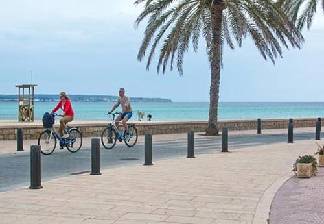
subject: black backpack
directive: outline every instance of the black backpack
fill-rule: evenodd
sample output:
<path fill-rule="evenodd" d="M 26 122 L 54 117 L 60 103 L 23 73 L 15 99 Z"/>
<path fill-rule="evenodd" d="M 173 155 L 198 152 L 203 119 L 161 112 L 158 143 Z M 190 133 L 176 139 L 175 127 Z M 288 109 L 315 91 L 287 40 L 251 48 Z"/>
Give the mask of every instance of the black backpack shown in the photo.
<path fill-rule="evenodd" d="M 54 115 L 49 113 L 50 112 L 46 112 L 43 116 L 43 120 L 42 118 L 43 123 L 43 127 L 46 128 L 52 128 L 54 124 Z"/>

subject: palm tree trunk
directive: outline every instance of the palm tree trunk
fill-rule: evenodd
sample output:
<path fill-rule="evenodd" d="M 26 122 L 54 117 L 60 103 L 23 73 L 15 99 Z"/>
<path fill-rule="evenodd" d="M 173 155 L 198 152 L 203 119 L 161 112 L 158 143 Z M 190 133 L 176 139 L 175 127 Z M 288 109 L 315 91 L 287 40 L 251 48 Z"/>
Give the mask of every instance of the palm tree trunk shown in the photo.
<path fill-rule="evenodd" d="M 208 123 L 208 127 L 206 131 L 206 135 L 218 135 L 218 114 L 219 92 L 220 81 L 221 59 L 221 48 L 222 40 L 221 42 L 222 26 L 222 15 L 224 8 L 224 2 L 221 0 L 213 0 L 211 7 L 211 22 L 212 36 L 210 57 L 211 69 L 211 75 L 210 96 L 209 119 Z"/>

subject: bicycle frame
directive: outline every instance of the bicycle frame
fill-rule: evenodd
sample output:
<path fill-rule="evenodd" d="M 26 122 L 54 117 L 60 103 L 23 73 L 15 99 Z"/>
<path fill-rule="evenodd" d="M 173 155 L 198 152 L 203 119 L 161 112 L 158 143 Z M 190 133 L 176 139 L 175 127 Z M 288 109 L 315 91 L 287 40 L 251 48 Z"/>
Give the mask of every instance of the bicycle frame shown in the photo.
<path fill-rule="evenodd" d="M 118 112 L 110 114 L 112 115 L 112 120 L 110 124 L 108 124 L 108 127 L 112 126 L 110 127 L 115 130 L 115 131 L 118 136 L 116 137 L 120 138 L 123 138 L 124 136 L 123 132 L 120 131 L 119 128 L 120 125 L 117 126 L 116 124 L 115 117 L 118 113 L 119 116 L 121 113 Z"/>
<path fill-rule="evenodd" d="M 51 131 L 51 135 L 50 136 L 54 135 L 55 138 L 59 140 L 63 139 L 61 137 L 60 135 L 59 137 L 59 135 L 56 131 L 54 127 L 50 129 L 47 129 Z"/>
<path fill-rule="evenodd" d="M 48 129 L 45 130 L 49 130 L 51 133 L 49 140 L 51 140 L 53 134 L 55 138 L 60 141 L 64 139 L 64 138 L 61 137 L 56 130 L 54 126 L 52 128 Z M 54 114 L 54 117 L 60 116 L 58 117 L 63 117 L 63 116 L 58 114 Z M 68 132 L 68 129 L 71 129 L 69 128 L 65 128 Z"/>
<path fill-rule="evenodd" d="M 50 140 L 53 134 L 55 138 L 61 141 L 62 140 L 64 139 L 58 134 L 58 133 L 55 129 L 54 127 L 50 129 L 45 129 L 48 130 L 51 132 L 50 138 Z"/>

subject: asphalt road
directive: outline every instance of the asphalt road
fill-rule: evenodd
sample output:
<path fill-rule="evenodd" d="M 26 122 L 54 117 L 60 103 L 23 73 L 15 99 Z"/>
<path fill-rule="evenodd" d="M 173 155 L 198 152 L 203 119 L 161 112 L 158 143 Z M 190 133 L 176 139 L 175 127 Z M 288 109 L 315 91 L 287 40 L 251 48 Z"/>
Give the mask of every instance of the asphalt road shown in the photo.
<path fill-rule="evenodd" d="M 44 181 L 67 175 L 76 175 L 90 171 L 90 148 L 83 148 L 78 152 L 73 154 L 65 150 L 56 149 L 52 155 L 46 156 L 42 156 L 42 180 Z M 11 190 L 18 187 L 29 186 L 30 170 L 30 163 L 29 153 L 22 153 L 20 154 L 6 154 L 0 155 L 0 191 L 4 191 Z M 144 146 L 141 142 L 133 148 L 128 148 L 122 143 L 117 143 L 117 146 L 112 150 L 101 149 L 101 169 L 135 164 L 142 165 L 144 160 Z M 178 157 L 186 158 L 187 142 L 185 134 L 176 140 L 161 140 L 155 141 L 153 136 L 153 163 L 163 159 Z M 287 135 L 283 134 L 271 134 L 261 135 L 243 134 L 229 137 L 229 149 L 234 150 L 238 148 L 268 144 L 287 141 Z M 195 153 L 197 157 L 199 154 L 214 153 L 220 152 L 221 148 L 221 136 L 213 137 L 198 136 L 195 140 Z M 314 139 L 314 133 L 308 133 L 296 133 L 294 137 L 294 141 L 303 140 Z"/>

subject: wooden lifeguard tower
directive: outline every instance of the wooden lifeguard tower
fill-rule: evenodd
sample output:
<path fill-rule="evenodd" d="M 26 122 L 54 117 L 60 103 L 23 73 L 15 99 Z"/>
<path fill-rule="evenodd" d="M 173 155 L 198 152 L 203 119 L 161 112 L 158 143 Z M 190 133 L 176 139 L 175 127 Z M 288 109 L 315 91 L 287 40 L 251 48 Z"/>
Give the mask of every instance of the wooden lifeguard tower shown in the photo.
<path fill-rule="evenodd" d="M 21 122 L 33 122 L 34 120 L 34 97 L 36 84 L 22 84 L 20 85 L 15 85 L 18 89 L 18 121 Z"/>

